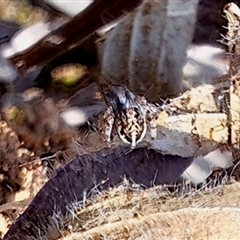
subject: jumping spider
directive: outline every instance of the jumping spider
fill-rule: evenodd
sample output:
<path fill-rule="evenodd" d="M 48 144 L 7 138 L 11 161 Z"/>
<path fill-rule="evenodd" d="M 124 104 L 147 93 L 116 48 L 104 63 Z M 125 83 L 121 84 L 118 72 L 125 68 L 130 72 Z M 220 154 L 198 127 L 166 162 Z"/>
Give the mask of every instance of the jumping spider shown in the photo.
<path fill-rule="evenodd" d="M 120 86 L 112 86 L 107 88 L 104 92 L 104 97 L 106 102 L 108 106 L 103 116 L 104 120 L 104 128 L 103 133 L 107 141 L 110 142 L 113 129 L 114 127 L 119 137 L 124 143 L 129 144 L 133 148 L 142 141 L 146 134 L 149 122 L 151 138 L 155 139 L 157 135 L 157 131 L 156 118 L 159 111 L 158 107 L 152 104 L 148 103 L 144 97 L 136 96 L 130 91 L 126 87 Z"/>

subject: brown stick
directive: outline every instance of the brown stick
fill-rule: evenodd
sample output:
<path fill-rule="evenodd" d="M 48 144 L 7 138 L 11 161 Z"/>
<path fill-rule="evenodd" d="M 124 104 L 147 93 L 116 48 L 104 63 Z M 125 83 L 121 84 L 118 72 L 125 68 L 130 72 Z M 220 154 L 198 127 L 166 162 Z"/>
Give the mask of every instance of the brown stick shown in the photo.
<path fill-rule="evenodd" d="M 122 15 L 126 11 L 130 11 L 143 1 L 141 0 L 96 0 L 70 21 L 60 27 L 49 34 L 38 42 L 33 48 L 29 49 L 25 52 L 13 57 L 12 59 L 13 63 L 20 67 L 19 69 L 22 74 L 24 74 L 29 71 L 33 67 L 37 65 L 45 64 L 61 54 L 74 47 L 82 40 L 89 35 L 104 25 L 111 21 L 116 19 Z"/>

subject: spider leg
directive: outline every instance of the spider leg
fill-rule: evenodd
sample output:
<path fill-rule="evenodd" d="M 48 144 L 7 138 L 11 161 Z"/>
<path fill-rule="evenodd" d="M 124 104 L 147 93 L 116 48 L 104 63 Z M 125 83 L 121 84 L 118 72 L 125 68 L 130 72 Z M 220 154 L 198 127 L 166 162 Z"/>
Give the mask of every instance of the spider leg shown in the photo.
<path fill-rule="evenodd" d="M 111 141 L 111 137 L 114 124 L 115 118 L 115 117 L 112 106 L 109 106 L 106 110 L 103 117 L 104 121 L 104 126 L 105 124 L 104 131 L 104 135 L 108 143 L 109 142 Z"/>
<path fill-rule="evenodd" d="M 153 140 L 157 138 L 157 123 L 155 118 L 154 118 L 152 119 L 151 119 L 149 123 L 150 129 L 151 139 Z"/>
<path fill-rule="evenodd" d="M 150 104 L 147 105 L 149 105 L 148 108 L 148 114 L 147 118 L 149 122 L 149 124 L 151 139 L 153 140 L 157 138 L 157 122 L 156 120 L 160 111 L 158 107 L 154 105 Z"/>

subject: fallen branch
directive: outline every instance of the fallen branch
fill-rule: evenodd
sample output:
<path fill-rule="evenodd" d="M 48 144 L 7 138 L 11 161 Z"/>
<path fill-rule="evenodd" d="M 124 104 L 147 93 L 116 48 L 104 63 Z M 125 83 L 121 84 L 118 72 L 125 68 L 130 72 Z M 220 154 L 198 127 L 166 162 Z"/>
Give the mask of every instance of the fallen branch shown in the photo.
<path fill-rule="evenodd" d="M 53 59 L 58 56 L 77 45 L 82 40 L 95 31 L 104 25 L 116 19 L 122 15 L 125 11 L 129 11 L 136 7 L 137 5 L 141 3 L 141 0 L 118 0 L 114 1 L 108 0 L 96 0 L 75 17 L 60 27 L 50 33 L 38 42 L 32 46 L 24 52 L 12 58 L 12 62 L 18 66 L 21 73 L 24 74 L 28 72 L 33 68 L 38 65 L 45 64 L 49 62 Z"/>
<path fill-rule="evenodd" d="M 16 221 L 5 236 L 3 240 L 38 239 L 46 239 L 51 240 L 56 239 L 60 236 L 59 227 L 65 224 L 67 211 L 69 204 L 76 202 L 84 202 L 84 199 L 89 199 L 98 193 L 120 184 L 124 177 L 141 186 L 149 187 L 165 183 L 171 183 L 180 180 L 182 174 L 191 163 L 193 158 L 184 158 L 168 155 L 164 156 L 156 151 L 150 150 L 143 148 L 136 149 L 127 154 L 128 148 L 124 147 L 119 147 L 112 149 L 103 149 L 102 151 L 80 156 L 72 161 L 63 168 L 57 171 L 56 175 L 46 183 L 23 214 Z M 56 222 L 56 215 L 58 215 L 58 219 Z"/>

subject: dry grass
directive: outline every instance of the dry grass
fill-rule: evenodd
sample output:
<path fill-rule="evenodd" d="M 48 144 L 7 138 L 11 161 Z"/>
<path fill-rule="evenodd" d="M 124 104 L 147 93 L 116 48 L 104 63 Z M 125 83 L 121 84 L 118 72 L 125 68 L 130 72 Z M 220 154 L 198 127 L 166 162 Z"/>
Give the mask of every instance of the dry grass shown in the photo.
<path fill-rule="evenodd" d="M 82 234 L 80 233 L 76 233 L 64 238 L 65 240 L 94 239 L 169 239 L 238 239 L 239 234 L 240 234 L 238 218 L 240 215 L 239 209 L 233 208 L 207 208 L 201 209 L 191 208 L 187 208 L 168 213 L 159 213 L 140 218 L 135 218 L 111 224 L 107 224 L 103 226 L 92 229 Z"/>
<path fill-rule="evenodd" d="M 240 183 L 234 183 L 232 184 L 219 187 L 213 190 L 208 190 L 197 192 L 193 191 L 189 194 L 180 195 L 175 193 L 170 193 L 161 187 L 158 187 L 146 190 L 138 190 L 130 191 L 114 189 L 107 193 L 102 194 L 84 207 L 78 208 L 76 203 L 69 212 L 69 223 L 64 232 L 63 240 L 84 239 L 239 239 L 240 229 L 239 217 L 240 217 L 239 201 L 240 197 Z"/>

